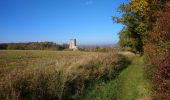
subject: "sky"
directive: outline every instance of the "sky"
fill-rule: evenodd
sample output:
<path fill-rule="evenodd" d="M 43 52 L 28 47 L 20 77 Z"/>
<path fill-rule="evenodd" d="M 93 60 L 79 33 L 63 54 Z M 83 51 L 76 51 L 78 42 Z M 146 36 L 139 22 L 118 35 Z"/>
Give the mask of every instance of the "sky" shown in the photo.
<path fill-rule="evenodd" d="M 118 33 L 121 29 L 123 25 L 113 23 L 112 16 L 119 15 L 116 9 L 120 4 L 128 0 L 0 0 L 0 43 L 23 42 L 35 42 L 50 41 L 55 42 L 60 44 L 62 43 L 66 43 L 72 38 L 76 38 L 78 44 L 108 44 L 113 43 L 113 44 L 118 42 Z"/>

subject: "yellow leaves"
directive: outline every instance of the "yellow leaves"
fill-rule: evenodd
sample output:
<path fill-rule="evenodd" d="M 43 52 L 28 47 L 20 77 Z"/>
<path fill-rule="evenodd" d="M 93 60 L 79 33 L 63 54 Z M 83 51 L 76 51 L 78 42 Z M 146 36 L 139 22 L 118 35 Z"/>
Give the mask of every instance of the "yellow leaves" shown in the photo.
<path fill-rule="evenodd" d="M 130 0 L 130 9 L 136 13 L 140 14 L 141 15 L 145 15 L 146 12 L 148 8 L 148 4 L 147 0 Z"/>
<path fill-rule="evenodd" d="M 146 30 L 146 24 L 142 22 L 140 22 L 138 26 L 137 26 L 135 30 L 138 32 L 140 33 L 138 34 L 141 34 L 145 32 Z"/>

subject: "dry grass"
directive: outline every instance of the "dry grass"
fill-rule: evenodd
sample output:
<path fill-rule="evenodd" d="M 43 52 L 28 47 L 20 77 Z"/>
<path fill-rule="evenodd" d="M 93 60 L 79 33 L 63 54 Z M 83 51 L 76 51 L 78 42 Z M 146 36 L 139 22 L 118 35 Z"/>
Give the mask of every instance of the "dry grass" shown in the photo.
<path fill-rule="evenodd" d="M 88 85 L 95 81 L 103 79 L 104 80 L 114 79 L 114 78 L 128 63 L 126 57 L 113 53 L 106 53 L 84 52 L 70 52 L 42 51 L 0 51 L 0 99 L 25 100 L 55 100 L 80 99 L 80 97 Z"/>

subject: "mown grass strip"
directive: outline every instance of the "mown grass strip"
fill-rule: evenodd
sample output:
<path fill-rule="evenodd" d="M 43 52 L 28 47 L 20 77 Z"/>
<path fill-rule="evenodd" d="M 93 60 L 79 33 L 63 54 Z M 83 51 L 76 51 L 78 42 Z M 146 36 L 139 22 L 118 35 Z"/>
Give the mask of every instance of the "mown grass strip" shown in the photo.
<path fill-rule="evenodd" d="M 85 100 L 141 100 L 147 100 L 151 99 L 149 96 L 150 93 L 149 86 L 146 79 L 144 77 L 144 72 L 143 68 L 144 64 L 143 62 L 143 58 L 138 56 L 132 56 L 128 58 L 131 59 L 132 63 L 126 69 L 122 71 L 118 77 L 114 80 L 110 81 L 106 83 L 102 82 L 102 81 L 98 83 L 93 87 L 90 88 L 88 93 L 84 99 Z"/>

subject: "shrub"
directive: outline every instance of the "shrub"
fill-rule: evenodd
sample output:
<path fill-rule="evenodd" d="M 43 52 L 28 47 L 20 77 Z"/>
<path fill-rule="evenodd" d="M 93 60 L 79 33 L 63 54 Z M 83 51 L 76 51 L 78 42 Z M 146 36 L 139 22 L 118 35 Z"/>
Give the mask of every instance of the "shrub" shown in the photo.
<path fill-rule="evenodd" d="M 145 38 L 145 51 L 148 57 L 149 62 L 150 60 L 149 68 L 147 68 L 152 70 L 148 70 L 148 75 L 152 75 L 151 79 L 152 81 L 154 92 L 153 96 L 157 98 L 164 99 L 168 99 L 168 98 L 170 94 L 170 39 L 169 41 L 170 37 L 170 10 L 166 10 L 168 11 L 160 14 L 160 18 L 157 20 L 155 25 L 153 29 L 153 31 L 147 33 Z"/>

